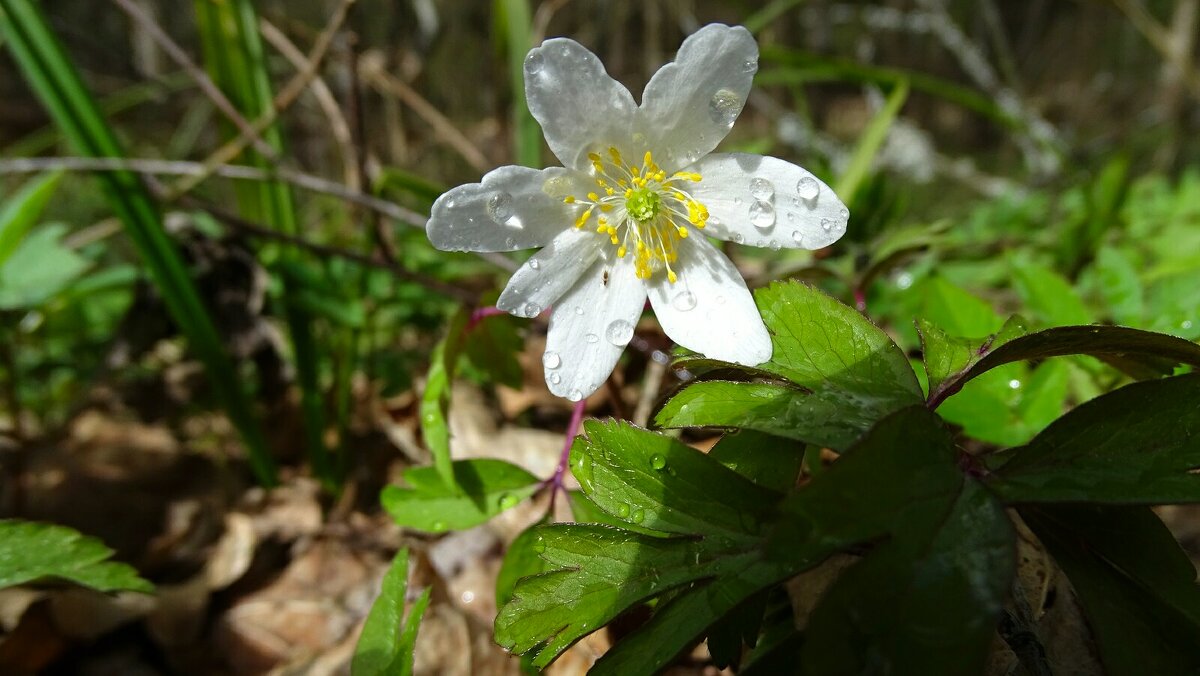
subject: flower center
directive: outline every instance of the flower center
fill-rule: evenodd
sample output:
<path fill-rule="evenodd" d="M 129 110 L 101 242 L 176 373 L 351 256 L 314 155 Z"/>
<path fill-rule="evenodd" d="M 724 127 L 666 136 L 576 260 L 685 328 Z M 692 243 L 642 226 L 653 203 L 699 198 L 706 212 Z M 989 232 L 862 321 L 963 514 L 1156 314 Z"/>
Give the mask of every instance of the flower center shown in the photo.
<path fill-rule="evenodd" d="M 588 154 L 593 166 L 593 178 L 601 191 L 587 193 L 586 198 L 569 195 L 563 201 L 582 207 L 574 226 L 581 229 L 595 218 L 596 232 L 607 237 L 616 250 L 616 256 L 620 259 L 632 253 L 637 277 L 647 279 L 660 270 L 665 270 L 669 282 L 673 284 L 679 278 L 671 266 L 677 259 L 676 244 L 689 236 L 689 227 L 703 229 L 708 218 L 708 210 L 687 191 L 686 182 L 699 182 L 702 176 L 693 172 L 678 172 L 669 177 L 653 160 L 652 152 L 646 151 L 641 166 L 627 164 L 616 147 L 610 147 L 608 162 L 597 153 Z"/>
<path fill-rule="evenodd" d="M 639 222 L 645 222 L 651 220 L 658 214 L 662 201 L 658 193 L 648 188 L 639 188 L 627 197 L 625 202 L 626 210 L 630 217 Z"/>

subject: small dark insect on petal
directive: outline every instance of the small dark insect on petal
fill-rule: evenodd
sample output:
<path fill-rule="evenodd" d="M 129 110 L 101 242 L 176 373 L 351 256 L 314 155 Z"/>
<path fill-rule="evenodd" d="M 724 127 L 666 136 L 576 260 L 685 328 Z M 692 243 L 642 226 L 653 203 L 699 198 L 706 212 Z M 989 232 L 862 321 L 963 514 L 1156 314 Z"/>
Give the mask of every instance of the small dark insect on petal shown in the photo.
<path fill-rule="evenodd" d="M 607 287 L 609 282 L 610 276 L 610 272 L 607 268 L 603 271 L 602 280 L 603 286 Z"/>

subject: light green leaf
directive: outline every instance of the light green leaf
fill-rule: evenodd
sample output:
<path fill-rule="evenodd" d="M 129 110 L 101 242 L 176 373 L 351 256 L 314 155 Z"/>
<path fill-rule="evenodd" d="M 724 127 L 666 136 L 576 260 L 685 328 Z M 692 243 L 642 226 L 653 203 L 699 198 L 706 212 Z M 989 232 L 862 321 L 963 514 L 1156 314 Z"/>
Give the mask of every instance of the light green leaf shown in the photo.
<path fill-rule="evenodd" d="M 1100 295 L 1111 316 L 1117 323 L 1134 326 L 1141 325 L 1144 317 L 1144 291 L 1136 269 L 1126 254 L 1114 248 L 1105 246 L 1097 251 L 1093 267 L 1097 279 Z"/>
<path fill-rule="evenodd" d="M 1059 326 L 1088 324 L 1092 320 L 1092 316 L 1069 281 L 1055 271 L 1030 261 L 1014 257 L 1011 262 L 1015 276 L 1016 288 L 1026 306 L 1033 315 L 1049 324 Z"/>
<path fill-rule="evenodd" d="M 0 206 L 0 268 L 1 270 L 29 231 L 38 221 L 45 207 L 54 193 L 61 179 L 62 173 L 53 173 L 29 181 L 10 197 L 5 198 Z"/>
<path fill-rule="evenodd" d="M 490 459 L 455 460 L 452 464 L 454 484 L 447 487 L 434 467 L 420 467 L 409 469 L 403 477 L 410 487 L 386 486 L 381 495 L 381 504 L 400 525 L 431 532 L 466 529 L 485 522 L 500 512 L 515 506 L 536 492 L 540 484 L 539 479 L 520 467 L 500 460 Z"/>
<path fill-rule="evenodd" d="M 88 261 L 60 243 L 67 230 L 66 225 L 50 224 L 37 229 L 20 243 L 7 263 L 0 268 L 0 309 L 13 310 L 40 306 L 66 289 L 89 265 Z"/>
<path fill-rule="evenodd" d="M 362 630 L 351 664 L 352 676 L 411 676 L 413 669 L 413 651 L 419 626 L 430 599 L 430 589 L 426 589 L 414 603 L 406 620 L 404 616 L 408 571 L 408 549 L 402 549 L 396 556 L 384 578 L 381 593 L 372 607 Z"/>
<path fill-rule="evenodd" d="M 995 332 L 1001 328 L 1002 320 L 990 304 L 955 285 L 939 275 L 933 275 L 922 282 L 920 291 L 922 299 L 921 316 L 950 335 L 963 338 L 982 338 Z"/>
<path fill-rule="evenodd" d="M 951 335 L 926 319 L 917 319 L 917 327 L 921 339 L 923 357 L 930 393 L 938 391 L 948 379 L 957 375 L 976 363 L 992 350 L 1027 332 L 1024 321 L 1020 316 L 1012 316 L 996 333 L 985 339 L 971 339 L 962 334 Z"/>
<path fill-rule="evenodd" d="M 136 570 L 127 564 L 109 561 L 113 551 L 97 539 L 85 536 L 72 529 L 62 526 L 14 520 L 0 520 L 0 589 L 36 581 L 63 580 L 104 592 L 127 590 L 148 593 L 153 592 L 153 586 L 137 574 Z"/>
<path fill-rule="evenodd" d="M 466 311 L 460 310 L 450 320 L 446 335 L 437 345 L 432 353 L 430 366 L 419 409 L 422 434 L 433 458 L 434 466 L 448 488 L 453 488 L 455 479 L 451 463 L 448 416 L 451 394 L 451 385 L 458 367 L 460 352 L 469 317 Z"/>

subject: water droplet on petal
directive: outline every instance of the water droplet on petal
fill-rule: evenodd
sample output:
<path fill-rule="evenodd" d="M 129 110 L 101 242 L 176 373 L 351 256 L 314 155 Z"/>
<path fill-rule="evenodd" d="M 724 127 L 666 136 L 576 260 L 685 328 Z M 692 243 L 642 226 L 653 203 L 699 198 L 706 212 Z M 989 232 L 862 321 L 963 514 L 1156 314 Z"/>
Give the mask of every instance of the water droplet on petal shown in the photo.
<path fill-rule="evenodd" d="M 661 470 L 665 469 L 666 465 L 666 457 L 660 454 L 656 454 L 651 457 L 650 463 L 651 467 L 655 470 Z"/>
<path fill-rule="evenodd" d="M 487 206 L 487 211 L 492 220 L 499 224 L 505 224 L 513 215 L 513 199 L 511 194 L 503 191 L 494 192 L 488 199 Z"/>
<path fill-rule="evenodd" d="M 524 65 L 525 71 L 531 75 L 540 73 L 544 67 L 544 58 L 540 51 L 531 51 L 525 60 Z"/>
<path fill-rule="evenodd" d="M 801 231 L 797 230 L 792 233 L 792 239 L 799 245 L 803 246 L 804 242 L 804 235 Z"/>
<path fill-rule="evenodd" d="M 796 189 L 800 199 L 807 200 L 811 200 L 816 198 L 819 193 L 819 185 L 815 178 L 805 176 L 798 181 Z"/>
<path fill-rule="evenodd" d="M 748 212 L 751 223 L 756 227 L 763 229 L 768 228 L 774 225 L 776 218 L 775 210 L 771 203 L 762 199 L 759 199 L 750 205 Z"/>
<path fill-rule="evenodd" d="M 568 394 L 568 399 L 575 402 L 579 401 L 583 399 L 583 393 L 577 389 L 573 389 Z"/>
<path fill-rule="evenodd" d="M 742 244 L 744 241 L 744 236 L 740 233 L 735 233 L 733 236 L 733 241 L 738 244 Z"/>
<path fill-rule="evenodd" d="M 584 313 L 584 309 L 580 306 L 575 306 L 574 311 L 577 316 L 582 316 Z"/>
<path fill-rule="evenodd" d="M 585 337 L 586 342 L 590 344 L 594 344 L 598 342 L 600 338 L 596 334 L 592 333 L 588 333 Z"/>
<path fill-rule="evenodd" d="M 775 193 L 773 184 L 766 179 L 760 178 L 755 178 L 750 181 L 749 187 L 751 193 L 757 200 L 768 200 L 772 198 Z"/>
<path fill-rule="evenodd" d="M 840 220 L 847 221 L 849 218 L 849 212 L 847 208 L 842 208 L 839 213 Z"/>
<path fill-rule="evenodd" d="M 831 231 L 834 223 L 832 219 L 826 218 L 822 218 L 820 222 L 821 228 L 827 232 Z"/>
<path fill-rule="evenodd" d="M 447 198 L 444 204 L 446 208 L 454 208 L 456 205 L 456 200 L 453 198 Z"/>
<path fill-rule="evenodd" d="M 540 267 L 540 262 L 535 258 L 531 258 L 528 262 L 529 267 L 534 270 L 538 270 Z"/>
<path fill-rule="evenodd" d="M 634 327 L 630 322 L 618 319 L 609 324 L 606 331 L 606 336 L 609 342 L 618 347 L 622 347 L 629 343 L 634 333 Z"/>
<path fill-rule="evenodd" d="M 686 312 L 695 308 L 697 304 L 697 298 L 691 291 L 684 291 L 676 295 L 672 300 L 672 306 L 677 310 Z"/>
<path fill-rule="evenodd" d="M 556 369 L 561 365 L 562 361 L 558 353 L 551 351 L 546 351 L 543 356 L 542 361 L 544 367 L 548 369 Z"/>
<path fill-rule="evenodd" d="M 769 249 L 772 251 L 779 251 L 781 248 L 781 244 L 777 241 L 772 240 L 769 244 Z"/>
<path fill-rule="evenodd" d="M 709 117 L 716 125 L 731 126 L 741 110 L 742 100 L 735 92 L 727 89 L 722 89 L 715 92 L 709 102 Z"/>
<path fill-rule="evenodd" d="M 525 304 L 523 311 L 525 317 L 530 318 L 536 317 L 541 313 L 542 309 L 538 304 L 530 302 Z"/>
<path fill-rule="evenodd" d="M 550 380 L 551 384 L 557 385 L 561 383 L 561 377 L 557 373 L 550 375 Z"/>

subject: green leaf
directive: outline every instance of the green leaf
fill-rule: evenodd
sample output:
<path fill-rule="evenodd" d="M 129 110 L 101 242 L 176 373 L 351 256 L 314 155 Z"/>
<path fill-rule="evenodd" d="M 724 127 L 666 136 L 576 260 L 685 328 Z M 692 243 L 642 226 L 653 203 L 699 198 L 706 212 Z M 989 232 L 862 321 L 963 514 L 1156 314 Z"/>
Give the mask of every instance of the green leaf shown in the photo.
<path fill-rule="evenodd" d="M 138 576 L 137 571 L 127 564 L 107 561 L 114 552 L 98 539 L 85 536 L 72 529 L 62 526 L 14 520 L 0 520 L 0 588 L 49 579 L 64 580 L 104 592 L 127 590 L 148 593 L 153 592 L 153 585 Z"/>
<path fill-rule="evenodd" d="M 588 497 L 606 512 L 636 525 L 669 533 L 718 533 L 730 538 L 743 538 L 757 534 L 781 495 L 756 485 L 712 458 L 669 437 L 615 422 L 586 421 L 585 436 L 576 440 L 571 452 L 570 468 Z M 721 502 L 714 501 L 712 491 L 720 486 Z"/>
<path fill-rule="evenodd" d="M 11 310 L 38 307 L 62 292 L 88 268 L 88 261 L 60 243 L 67 230 L 66 225 L 50 224 L 38 228 L 18 245 L 12 258 L 0 268 L 0 310 Z"/>
<path fill-rule="evenodd" d="M 761 486 L 783 493 L 793 490 L 800 473 L 806 448 L 805 444 L 750 430 L 743 430 L 739 432 L 726 434 L 711 449 L 707 456 Z"/>
<path fill-rule="evenodd" d="M 907 80 L 899 80 L 892 88 L 884 105 L 873 118 L 862 133 L 846 168 L 835 186 L 835 193 L 847 204 L 852 202 L 859 187 L 867 176 L 900 110 L 906 101 L 909 91 L 909 84 Z"/>
<path fill-rule="evenodd" d="M 941 275 L 932 275 L 921 283 L 920 292 L 922 300 L 921 314 L 931 323 L 942 328 L 950 335 L 966 338 L 981 338 L 1001 329 L 1001 320 L 990 304 L 946 280 Z"/>
<path fill-rule="evenodd" d="M 656 416 L 656 423 L 666 427 L 737 424 L 837 449 L 845 449 L 869 426 L 890 413 L 922 400 L 922 390 L 904 354 L 884 332 L 851 308 L 807 285 L 795 283 L 777 283 L 756 292 L 756 298 L 773 342 L 772 360 L 757 367 L 757 371 L 786 379 L 803 390 L 767 384 L 729 386 L 695 383 L 675 395 Z M 764 416 L 787 414 L 787 423 L 781 425 L 759 416 L 753 424 L 737 414 L 735 406 L 752 402 L 764 407 Z M 712 418 L 690 414 L 690 405 L 701 400 L 711 403 Z M 738 423 L 718 418 L 721 414 L 738 419 Z M 735 387 L 749 387 L 744 393 L 734 395 Z"/>
<path fill-rule="evenodd" d="M 958 373 L 945 379 L 938 388 L 931 390 L 929 401 L 935 407 L 961 389 L 965 383 L 992 369 L 1004 364 L 1025 360 L 1037 360 L 1066 355 L 1089 355 L 1097 357 L 1135 376 L 1148 377 L 1170 374 L 1175 364 L 1200 365 L 1200 345 L 1172 336 L 1124 327 L 1100 326 L 1072 326 L 1053 328 L 1016 337 L 994 348 L 987 348 L 980 358 Z"/>
<path fill-rule="evenodd" d="M 488 317 L 477 323 L 466 337 L 464 351 L 472 366 L 484 372 L 492 382 L 503 384 L 514 389 L 522 388 L 524 373 L 516 356 L 523 350 L 524 342 L 518 332 L 518 325 L 515 318 L 507 315 Z"/>
<path fill-rule="evenodd" d="M 413 671 L 413 650 L 420 623 L 430 600 L 431 589 L 426 589 L 414 603 L 406 620 L 404 613 L 409 568 L 408 563 L 408 549 L 402 549 L 397 554 L 384 578 L 381 593 L 371 608 L 356 647 L 351 666 L 352 676 L 410 676 Z"/>
<path fill-rule="evenodd" d="M 449 442 L 448 412 L 451 396 L 451 385 L 459 364 L 459 356 L 469 316 L 465 310 L 459 310 L 450 320 L 446 335 L 435 347 L 431 356 L 431 362 L 419 408 L 422 434 L 433 458 L 434 466 L 448 488 L 454 488 L 454 474 L 452 469 Z"/>
<path fill-rule="evenodd" d="M 1059 326 L 1087 324 L 1092 320 L 1092 316 L 1069 281 L 1055 271 L 1032 262 L 1014 258 L 1011 263 L 1015 274 L 1016 289 L 1033 315 L 1050 324 Z"/>
<path fill-rule="evenodd" d="M 59 184 L 62 173 L 52 173 L 29 181 L 10 197 L 6 198 L 0 206 L 0 270 L 15 251 L 26 235 L 38 221 L 43 211 Z"/>
<path fill-rule="evenodd" d="M 1200 428 L 1190 424 L 1200 412 L 1200 373 L 1135 383 L 1082 404 L 1055 422 L 1025 446 L 993 457 L 997 468 L 990 478 L 991 487 L 1006 501 L 1018 503 L 1041 502 L 1086 502 L 1163 504 L 1200 501 L 1200 480 L 1189 472 L 1200 465 Z"/>
<path fill-rule="evenodd" d="M 497 459 L 473 459 L 452 462 L 453 484 L 448 486 L 434 467 L 416 467 L 405 472 L 404 478 L 411 488 L 392 486 L 385 487 L 381 495 L 381 504 L 401 526 L 432 532 L 467 529 L 482 523 L 499 513 L 516 505 L 536 492 L 540 484 L 539 479 L 518 466 Z"/>
<path fill-rule="evenodd" d="M 497 18 L 502 23 L 507 51 L 509 85 L 512 101 L 512 119 L 514 155 L 517 164 L 530 167 L 539 167 L 542 140 L 539 126 L 529 111 L 524 91 L 524 60 L 530 49 L 534 46 L 531 34 L 532 21 L 529 0 L 495 0 L 494 6 Z"/>
<path fill-rule="evenodd" d="M 1136 269 L 1126 254 L 1114 248 L 1105 246 L 1100 248 L 1096 255 L 1093 267 L 1097 280 L 1100 295 L 1112 318 L 1118 323 L 1137 326 L 1141 324 L 1145 315 L 1144 291 Z"/>
<path fill-rule="evenodd" d="M 921 339 L 923 359 L 930 392 L 938 390 L 949 379 L 968 369 L 992 350 L 1015 338 L 1025 334 L 1027 330 L 1021 317 L 1013 315 L 996 333 L 985 339 L 975 339 L 964 337 L 970 334 L 949 334 L 927 319 L 917 319 L 917 328 Z"/>
<path fill-rule="evenodd" d="M 1020 514 L 1069 578 L 1092 631 L 1099 656 L 1109 676 L 1141 676 L 1145 674 L 1171 676 L 1200 673 L 1200 589 L 1196 583 L 1196 569 L 1168 529 L 1148 507 L 1107 507 L 1076 505 L 1049 505 L 1021 508 Z"/>
<path fill-rule="evenodd" d="M 883 545 L 843 573 L 825 594 L 809 619 L 800 660 L 804 674 L 877 673 L 972 676 L 982 673 L 999 614 L 1006 598 L 1015 568 L 1014 535 L 1002 506 L 974 480 L 965 479 L 960 493 L 949 500 L 930 500 L 909 511 L 910 520 Z"/>
<path fill-rule="evenodd" d="M 501 607 L 512 600 L 514 588 L 520 579 L 547 571 L 546 562 L 540 557 L 536 547 L 539 536 L 536 529 L 544 522 L 539 522 L 521 532 L 510 544 L 497 575 L 495 594 L 497 607 Z"/>

